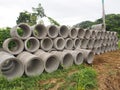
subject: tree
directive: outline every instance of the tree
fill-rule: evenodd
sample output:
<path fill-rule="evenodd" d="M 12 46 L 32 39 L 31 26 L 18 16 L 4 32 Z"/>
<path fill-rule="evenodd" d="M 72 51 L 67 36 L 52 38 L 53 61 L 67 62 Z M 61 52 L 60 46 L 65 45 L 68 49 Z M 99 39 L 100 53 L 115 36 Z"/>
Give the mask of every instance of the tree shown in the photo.
<path fill-rule="evenodd" d="M 40 18 L 45 17 L 46 17 L 46 15 L 43 8 L 40 3 L 39 3 L 37 8 L 32 7 L 32 9 L 35 15 L 39 18 L 40 16 Z"/>
<path fill-rule="evenodd" d="M 75 25 L 74 26 L 74 27 L 81 28 L 87 28 L 93 25 L 95 23 L 91 21 L 84 21 Z"/>
<path fill-rule="evenodd" d="M 26 11 L 22 12 L 20 12 L 20 14 L 16 21 L 17 24 L 22 23 L 29 23 L 27 24 L 32 25 L 36 24 L 36 21 L 37 17 L 34 13 L 30 13 Z"/>
<path fill-rule="evenodd" d="M 50 17 L 46 17 L 49 19 L 50 23 L 55 25 L 60 26 L 60 24 L 52 18 Z"/>

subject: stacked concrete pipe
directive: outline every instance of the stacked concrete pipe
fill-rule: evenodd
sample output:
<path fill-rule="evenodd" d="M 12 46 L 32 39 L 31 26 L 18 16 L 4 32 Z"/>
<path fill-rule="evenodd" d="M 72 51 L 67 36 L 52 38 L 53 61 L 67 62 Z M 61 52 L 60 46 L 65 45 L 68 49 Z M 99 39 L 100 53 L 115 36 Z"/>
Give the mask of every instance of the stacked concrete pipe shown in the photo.
<path fill-rule="evenodd" d="M 23 64 L 25 68 L 25 74 L 28 76 L 34 76 L 39 75 L 43 72 L 44 68 L 44 63 L 42 59 L 30 53 L 25 51 L 25 52 L 20 53 L 17 57 L 17 59 L 19 59 Z"/>
<path fill-rule="evenodd" d="M 4 51 L 0 51 L 0 74 L 1 74 L 9 80 L 17 78 L 22 76 L 24 72 L 24 67 L 21 61 L 19 60 L 11 54 L 8 53 Z"/>
<path fill-rule="evenodd" d="M 34 54 L 39 57 L 44 61 L 44 65 L 45 71 L 49 73 L 53 72 L 57 70 L 59 66 L 59 61 L 60 63 L 59 59 L 60 58 L 50 53 L 45 52 L 41 50 L 39 50 L 34 53 Z"/>
<path fill-rule="evenodd" d="M 114 51 L 118 49 L 118 40 L 117 33 L 115 32 L 101 30 L 101 25 L 95 26 L 91 28 L 93 29 L 84 29 L 72 27 L 69 28 L 65 25 L 58 26 L 52 25 L 46 26 L 42 24 L 38 24 L 31 26 L 27 24 L 21 23 L 12 28 L 10 34 L 11 34 L 11 38 L 6 39 L 3 44 L 3 49 L 6 51 L 5 56 L 1 54 L 0 67 L 1 72 L 5 72 L 2 75 L 8 78 L 12 79 L 17 77 L 21 77 L 24 71 L 27 76 L 34 76 L 42 74 L 44 70 L 49 73 L 51 73 L 55 71 L 59 68 L 59 63 L 62 68 L 68 68 L 72 66 L 74 64 L 79 65 L 85 62 L 89 64 L 92 64 L 94 58 L 94 54 L 102 54 L 106 52 Z M 11 43 L 15 42 L 15 47 L 10 47 Z M 23 35 L 19 34 L 19 29 L 23 31 Z M 15 69 L 16 72 L 15 72 L 11 70 Z M 97 27 L 100 26 L 98 31 Z M 11 61 L 10 57 L 11 58 L 13 59 Z"/>

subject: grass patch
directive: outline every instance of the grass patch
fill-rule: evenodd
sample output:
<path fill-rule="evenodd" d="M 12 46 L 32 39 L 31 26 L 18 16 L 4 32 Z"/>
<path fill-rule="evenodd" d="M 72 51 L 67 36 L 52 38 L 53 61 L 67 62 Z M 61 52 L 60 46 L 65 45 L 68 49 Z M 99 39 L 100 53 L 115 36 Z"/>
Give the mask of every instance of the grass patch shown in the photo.
<path fill-rule="evenodd" d="M 118 46 L 120 50 L 120 41 L 119 39 Z"/>
<path fill-rule="evenodd" d="M 24 75 L 22 78 L 18 78 L 12 81 L 8 81 L 4 78 L 0 78 L 0 90 L 29 90 L 50 90 L 48 89 L 53 88 L 55 87 L 57 83 L 63 82 L 58 88 L 58 90 L 92 90 L 96 88 L 97 88 L 96 77 L 97 76 L 95 70 L 94 70 L 90 67 L 88 67 L 84 65 L 76 66 L 75 65 L 73 66 L 68 69 L 59 69 L 56 71 L 50 74 L 49 73 L 45 73 L 45 72 L 39 76 L 33 77 L 28 77 Z M 75 73 L 71 74 L 72 71 L 76 71 Z M 50 81 L 53 80 L 55 81 Z"/>

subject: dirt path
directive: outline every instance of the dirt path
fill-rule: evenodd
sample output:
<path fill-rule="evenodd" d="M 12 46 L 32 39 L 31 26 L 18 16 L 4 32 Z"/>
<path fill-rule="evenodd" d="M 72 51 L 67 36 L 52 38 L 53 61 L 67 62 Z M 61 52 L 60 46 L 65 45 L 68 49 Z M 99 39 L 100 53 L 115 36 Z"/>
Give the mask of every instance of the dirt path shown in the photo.
<path fill-rule="evenodd" d="M 95 56 L 95 59 L 93 64 L 93 68 L 96 69 L 97 73 L 98 71 L 98 90 L 120 90 L 120 50 L 112 52 L 111 52 L 100 55 Z"/>

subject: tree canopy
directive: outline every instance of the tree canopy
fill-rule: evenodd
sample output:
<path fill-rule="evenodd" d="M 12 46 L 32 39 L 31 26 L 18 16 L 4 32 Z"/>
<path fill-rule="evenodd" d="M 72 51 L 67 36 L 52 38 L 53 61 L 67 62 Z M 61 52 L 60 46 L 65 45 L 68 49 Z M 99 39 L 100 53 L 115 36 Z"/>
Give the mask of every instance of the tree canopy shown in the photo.
<path fill-rule="evenodd" d="M 106 18 L 105 23 L 106 21 L 106 30 L 109 31 L 114 31 L 118 32 L 120 38 L 120 14 L 109 14 L 105 16 Z M 81 28 L 86 28 L 91 26 L 95 24 L 99 24 L 102 23 L 102 18 L 100 18 L 95 21 L 94 22 L 90 21 L 84 21 L 73 26 Z"/>
<path fill-rule="evenodd" d="M 48 18 L 48 19 L 52 25 L 53 24 L 59 26 L 60 24 L 55 20 L 49 16 L 46 15 L 44 9 L 40 3 L 39 2 L 38 7 L 34 8 L 36 7 L 32 7 L 32 11 L 34 12 L 31 12 L 31 13 L 27 11 L 21 12 L 20 12 L 19 16 L 16 21 L 17 24 L 22 23 L 28 23 L 29 25 L 33 25 L 37 23 L 37 19 L 38 20 L 44 17 Z M 41 22 L 41 21 L 42 20 L 38 21 Z"/>

